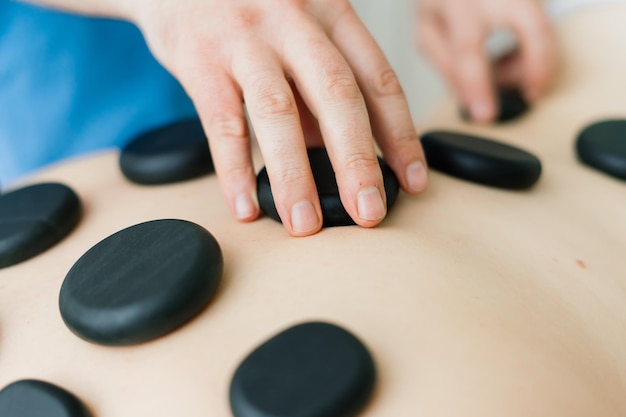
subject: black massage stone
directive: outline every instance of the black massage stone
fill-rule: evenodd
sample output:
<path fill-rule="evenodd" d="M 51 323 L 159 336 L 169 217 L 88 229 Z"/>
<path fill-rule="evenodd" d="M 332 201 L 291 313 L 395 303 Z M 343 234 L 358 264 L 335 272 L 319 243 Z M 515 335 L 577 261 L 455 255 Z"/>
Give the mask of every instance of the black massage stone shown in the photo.
<path fill-rule="evenodd" d="M 35 380 L 23 380 L 13 383 L 4 388 L 0 393 L 0 416 L 5 417 L 91 417 L 91 414 L 82 402 L 72 394 L 59 387 L 46 382 Z"/>
<path fill-rule="evenodd" d="M 219 284 L 223 268 L 223 260 L 220 248 L 214 237 L 202 227 L 188 221 L 169 219 L 146 222 L 125 229 L 110 236 L 94 246 L 79 259 L 67 274 L 60 291 L 59 304 L 62 317 L 68 327 L 81 338 L 101 345 L 126 345 L 142 343 L 164 335 L 182 326 L 198 314 L 212 298 Z"/>
<path fill-rule="evenodd" d="M 531 153 L 507 144 L 475 136 L 446 131 L 432 131 L 423 135 L 421 139 L 425 154 L 430 167 L 434 169 L 458 178 L 485 185 L 509 189 L 526 189 L 534 185 L 540 177 L 542 170 L 541 161 Z"/>
<path fill-rule="evenodd" d="M 327 227 L 355 225 L 355 223 L 344 208 L 340 199 L 338 187 L 333 169 L 326 150 L 322 148 L 315 148 L 307 150 L 313 175 L 316 185 L 320 200 L 323 218 L 323 226 Z M 266 168 L 263 168 L 257 176 L 257 191 L 260 208 L 269 217 L 279 222 L 281 221 L 275 205 Z M 378 158 L 382 173 L 386 195 L 388 211 L 396 201 L 399 191 L 399 182 L 391 169 L 382 159 Z"/>
<path fill-rule="evenodd" d="M 621 120 L 607 120 L 598 122 L 591 125 L 586 128 L 579 134 L 576 145 L 579 158 L 586 164 L 592 167 L 622 180 L 626 180 L 626 119 Z"/>
<path fill-rule="evenodd" d="M 206 136 L 199 119 L 191 119 L 165 126 L 143 133 L 129 143 L 122 149 L 119 161 L 120 167 L 126 178 L 133 182 L 144 185 L 157 185 L 183 181 L 199 177 L 214 171 L 214 168 Z"/>
<path fill-rule="evenodd" d="M 498 105 L 498 114 L 495 121 L 499 123 L 504 123 L 512 121 L 524 115 L 529 109 L 528 103 L 519 89 L 515 88 L 506 88 L 496 91 L 496 97 Z M 467 109 L 462 109 L 461 112 L 463 119 L 470 121 L 471 117 Z"/>
<path fill-rule="evenodd" d="M 293 327 L 268 340 L 249 355 L 238 368 L 231 382 L 230 391 L 231 408 L 235 417 L 353 417 L 366 405 L 374 388 L 376 375 L 374 363 L 367 349 L 355 336 L 336 326 L 327 323 L 313 322 Z"/>
<path fill-rule="evenodd" d="M 13 265 L 31 258 L 45 251 L 66 237 L 79 222 L 82 211 L 80 200 L 74 191 L 65 185 L 57 183 L 41 183 L 14 190 L 0 196 L 0 268 Z"/>

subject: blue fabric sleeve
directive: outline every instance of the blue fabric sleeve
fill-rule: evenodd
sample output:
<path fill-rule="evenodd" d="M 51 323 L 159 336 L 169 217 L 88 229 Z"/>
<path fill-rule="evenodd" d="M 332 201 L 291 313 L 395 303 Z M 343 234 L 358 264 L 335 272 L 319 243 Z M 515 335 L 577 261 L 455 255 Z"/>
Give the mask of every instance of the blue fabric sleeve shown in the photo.
<path fill-rule="evenodd" d="M 135 135 L 149 128 L 194 115 L 195 111 L 192 103 L 176 80 L 153 58 L 139 30 L 134 26 L 125 22 L 72 15 L 10 0 L 1 0 L 0 5 L 0 183 L 5 184 L 35 169 L 55 161 L 99 149 L 121 146 Z"/>

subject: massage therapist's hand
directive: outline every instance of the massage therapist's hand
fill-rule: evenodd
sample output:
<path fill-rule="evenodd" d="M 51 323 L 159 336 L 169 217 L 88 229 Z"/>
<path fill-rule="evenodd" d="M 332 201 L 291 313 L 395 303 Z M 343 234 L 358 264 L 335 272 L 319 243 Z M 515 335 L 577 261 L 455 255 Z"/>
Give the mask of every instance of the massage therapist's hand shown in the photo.
<path fill-rule="evenodd" d="M 255 178 L 243 103 L 244 101 L 265 161 L 278 211 L 288 232 L 295 236 L 309 235 L 321 230 L 322 218 L 319 200 L 306 153 L 304 125 L 309 146 L 322 140 L 328 151 L 335 170 L 343 204 L 356 223 L 367 228 L 377 225 L 386 215 L 384 186 L 375 151 L 373 136 L 406 192 L 415 193 L 425 188 L 427 180 L 423 153 L 411 119 L 407 102 L 396 77 L 380 49 L 346 0 L 142 0 L 131 2 L 125 0 L 121 15 L 135 22 L 143 32 L 154 54 L 181 82 L 194 102 L 207 133 L 217 173 L 230 208 L 238 219 L 250 222 L 260 214 L 255 198 Z"/>
<path fill-rule="evenodd" d="M 556 47 L 548 19 L 539 0 L 418 0 L 418 29 L 421 48 L 447 80 L 458 96 L 462 104 L 467 107 L 475 120 L 485 122 L 495 119 L 497 110 L 494 95 L 494 84 L 514 84 L 520 86 L 528 102 L 533 102 L 546 90 L 554 76 L 556 64 Z M 506 28 L 514 33 L 520 46 L 519 53 L 501 62 L 493 74 L 484 46 L 487 37 L 495 28 Z"/>

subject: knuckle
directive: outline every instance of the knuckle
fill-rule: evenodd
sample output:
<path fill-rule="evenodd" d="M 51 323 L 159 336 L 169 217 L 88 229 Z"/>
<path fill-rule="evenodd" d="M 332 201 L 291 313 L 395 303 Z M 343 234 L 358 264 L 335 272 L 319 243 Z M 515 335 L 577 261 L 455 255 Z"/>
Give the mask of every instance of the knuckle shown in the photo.
<path fill-rule="evenodd" d="M 395 147 L 404 149 L 405 150 L 419 149 L 420 140 L 418 134 L 414 131 L 410 131 L 412 132 L 408 132 L 392 135 L 392 142 Z"/>
<path fill-rule="evenodd" d="M 234 10 L 230 20 L 230 27 L 233 28 L 233 33 L 243 30 L 248 30 L 256 26 L 259 22 L 261 18 L 259 11 L 255 8 L 251 6 L 243 6 L 237 8 Z"/>
<path fill-rule="evenodd" d="M 398 78 L 392 68 L 385 68 L 384 70 L 380 71 L 377 75 L 373 80 L 373 89 L 376 95 L 383 97 L 386 96 L 393 96 L 402 95 L 403 91 Z"/>
<path fill-rule="evenodd" d="M 322 57 L 326 56 L 326 52 L 328 48 L 328 43 L 325 39 L 315 36 L 311 36 L 305 40 L 304 47 L 308 51 L 309 55 L 316 59 L 322 59 Z"/>
<path fill-rule="evenodd" d="M 218 141 L 229 140 L 229 141 L 236 140 L 247 140 L 248 134 L 247 124 L 244 118 L 231 114 L 218 114 L 209 119 L 209 123 L 211 135 L 211 139 Z"/>
<path fill-rule="evenodd" d="M 376 156 L 369 153 L 363 152 L 356 152 L 348 155 L 346 159 L 345 164 L 346 169 L 353 171 L 371 170 L 379 166 Z"/>
<path fill-rule="evenodd" d="M 362 96 L 359 88 L 352 74 L 344 70 L 327 71 L 327 72 L 324 76 L 323 92 L 328 99 L 332 101 L 353 101 L 362 100 Z"/>
<path fill-rule="evenodd" d="M 223 177 L 229 180 L 240 180 L 249 178 L 252 174 L 252 170 L 250 166 L 246 164 L 234 163 L 223 168 L 221 173 Z"/>
<path fill-rule="evenodd" d="M 270 90 L 260 91 L 257 96 L 255 109 L 258 116 L 264 118 L 278 118 L 288 116 L 292 116 L 297 113 L 296 104 L 291 94 L 284 91 L 276 90 Z"/>
<path fill-rule="evenodd" d="M 328 41 L 317 37 L 312 37 L 306 41 L 306 49 L 314 61 L 320 64 L 320 86 L 322 97 L 331 101 L 360 100 L 362 96 L 356 81 L 349 67 L 341 57 L 333 54 L 329 55 L 329 46 Z"/>
<path fill-rule="evenodd" d="M 390 140 L 385 144 L 381 144 L 381 148 L 386 162 L 392 166 L 401 166 L 418 158 L 423 157 L 420 139 L 416 132 L 408 132 L 390 136 Z"/>
<path fill-rule="evenodd" d="M 308 178 L 309 173 L 306 167 L 286 167 L 279 171 L 277 177 L 278 181 L 283 184 L 287 185 L 287 186 L 300 183 L 304 181 Z"/>

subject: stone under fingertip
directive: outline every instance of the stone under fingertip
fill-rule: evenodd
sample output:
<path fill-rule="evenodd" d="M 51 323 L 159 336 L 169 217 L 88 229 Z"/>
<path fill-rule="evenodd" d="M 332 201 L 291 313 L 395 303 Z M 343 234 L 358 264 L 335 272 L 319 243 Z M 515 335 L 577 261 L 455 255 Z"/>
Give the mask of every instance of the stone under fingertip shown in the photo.
<path fill-rule="evenodd" d="M 319 197 L 322 215 L 323 227 L 345 226 L 354 225 L 354 221 L 343 206 L 333 168 L 325 148 L 310 148 L 308 152 L 309 161 Z M 269 217 L 279 222 L 281 221 L 276 208 L 266 168 L 264 168 L 257 174 L 257 192 L 260 209 Z M 382 158 L 377 158 L 381 169 L 386 197 L 386 205 L 385 212 L 391 209 L 397 198 L 399 191 L 399 182 L 394 173 Z"/>

